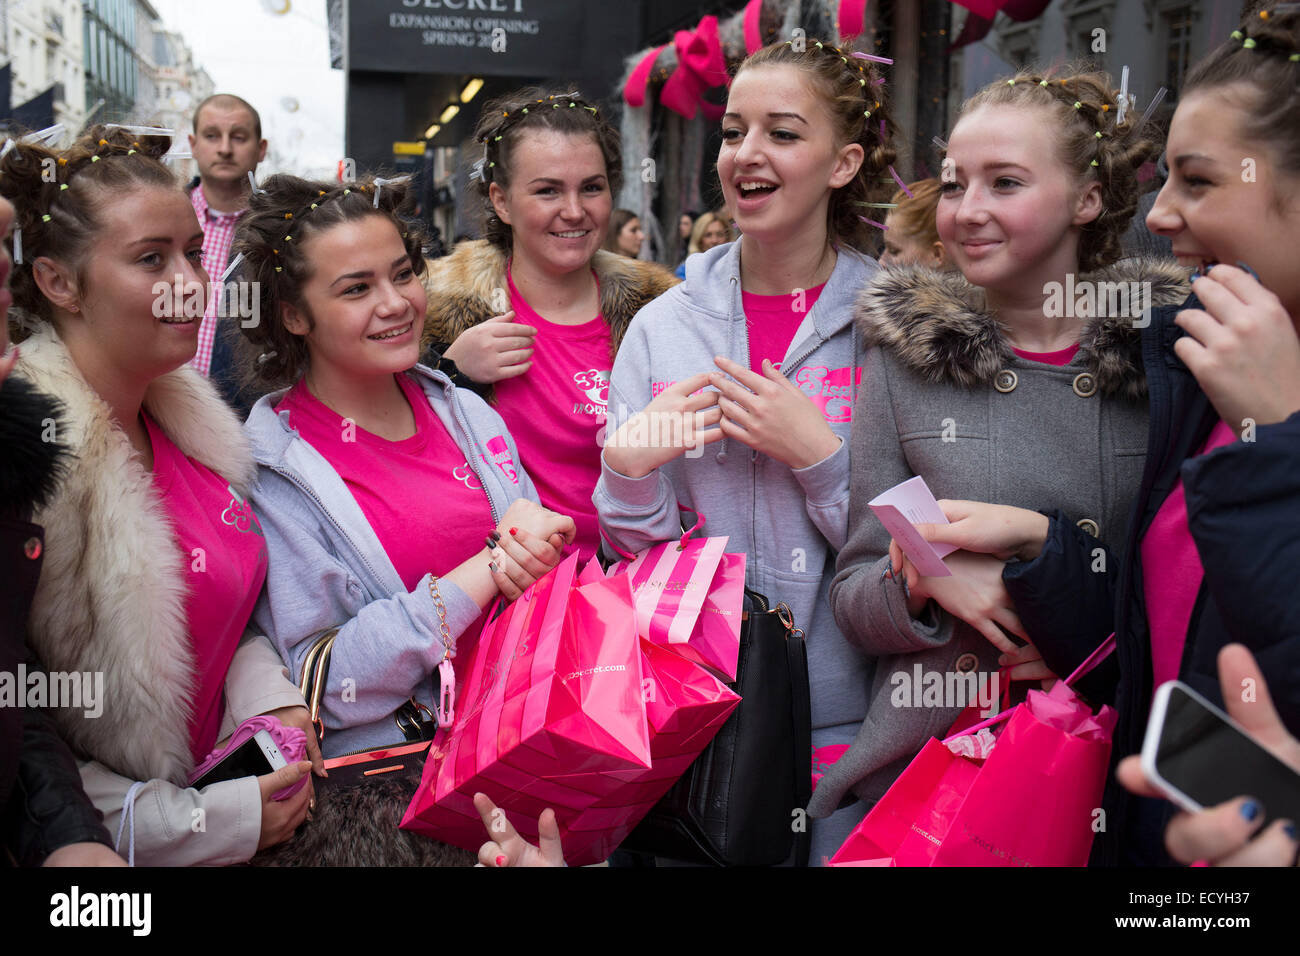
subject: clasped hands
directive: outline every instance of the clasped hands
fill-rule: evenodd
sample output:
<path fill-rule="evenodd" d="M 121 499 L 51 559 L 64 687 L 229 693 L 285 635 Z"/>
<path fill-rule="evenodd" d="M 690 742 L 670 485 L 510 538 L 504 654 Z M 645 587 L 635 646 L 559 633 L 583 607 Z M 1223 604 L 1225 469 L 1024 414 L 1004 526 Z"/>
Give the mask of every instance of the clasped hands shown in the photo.
<path fill-rule="evenodd" d="M 605 444 L 605 462 L 616 472 L 637 479 L 690 450 L 728 437 L 798 470 L 816 464 L 836 452 L 842 440 L 828 426 L 822 411 L 767 359 L 761 375 L 727 358 L 715 357 L 717 371 L 700 373 L 669 385 L 640 412 L 627 420 Z"/>

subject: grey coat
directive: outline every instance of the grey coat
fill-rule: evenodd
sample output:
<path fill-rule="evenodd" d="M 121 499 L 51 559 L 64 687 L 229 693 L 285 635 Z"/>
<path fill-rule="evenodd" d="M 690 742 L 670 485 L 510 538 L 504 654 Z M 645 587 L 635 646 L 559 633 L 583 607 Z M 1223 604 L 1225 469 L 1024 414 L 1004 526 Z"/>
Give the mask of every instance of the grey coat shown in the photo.
<path fill-rule="evenodd" d="M 1077 354 L 1069 366 L 1057 367 L 1016 357 L 985 304 L 983 291 L 958 275 L 906 268 L 882 272 L 860 297 L 857 320 L 870 349 L 857 404 L 852 442 L 852 484 L 848 541 L 840 552 L 830 594 L 834 616 L 847 639 L 877 659 L 869 710 L 852 748 L 824 775 L 808 809 L 813 818 L 831 812 L 849 788 L 871 803 L 878 799 L 931 736 L 942 737 L 963 709 L 960 699 L 917 705 L 896 673 L 968 674 L 991 678 L 999 652 L 972 627 L 930 602 L 919 621 L 909 615 L 902 586 L 887 577 L 889 535 L 866 504 L 878 494 L 913 476 L 922 475 L 937 498 L 977 500 L 1035 509 L 1059 508 L 1118 554 L 1142 473 L 1146 447 L 1147 411 L 1137 323 L 1127 315 L 1086 321 Z M 1185 274 L 1172 265 L 1130 260 L 1084 278 L 1094 281 L 1147 281 L 1155 306 L 1183 300 L 1187 289 Z"/>

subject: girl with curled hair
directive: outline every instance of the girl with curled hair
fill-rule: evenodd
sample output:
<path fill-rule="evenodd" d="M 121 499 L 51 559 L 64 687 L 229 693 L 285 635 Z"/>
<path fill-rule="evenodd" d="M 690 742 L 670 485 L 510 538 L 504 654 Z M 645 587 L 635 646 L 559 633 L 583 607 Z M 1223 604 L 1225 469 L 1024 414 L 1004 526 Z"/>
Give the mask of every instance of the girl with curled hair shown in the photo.
<path fill-rule="evenodd" d="M 950 576 L 922 576 L 903 557 L 867 504 L 879 494 L 918 475 L 940 499 L 963 498 L 1058 512 L 1097 546 L 1121 547 L 1141 476 L 1147 429 L 1146 383 L 1140 353 L 1140 328 L 1151 307 L 1178 301 L 1187 293 L 1184 275 L 1171 263 L 1115 260 L 1138 198 L 1137 170 L 1153 151 L 1133 110 L 1122 111 L 1109 76 L 1091 72 L 1044 75 L 1024 71 L 986 86 L 967 101 L 949 138 L 936 215 L 938 234 L 957 271 L 946 274 L 915 265 L 886 269 L 863 293 L 856 318 L 870 351 L 856 413 L 848 541 L 839 556 L 831 597 L 836 619 L 852 643 L 877 661 L 870 710 L 853 746 L 822 779 L 808 810 L 815 817 L 830 812 L 848 791 L 875 802 L 932 735 L 942 738 L 971 700 L 945 700 L 939 706 L 897 707 L 899 674 L 938 673 L 996 688 L 1000 679 L 1051 678 L 1035 645 L 1040 635 L 1022 620 L 1003 580 L 1018 569 L 1005 556 L 958 550 L 945 559 Z"/>
<path fill-rule="evenodd" d="M 484 148 L 474 184 L 486 217 L 486 240 L 460 244 L 452 255 L 430 262 L 425 276 L 429 313 L 426 334 L 426 361 L 458 372 L 488 396 L 518 442 L 522 462 L 534 477 L 542 504 L 573 516 L 578 528 L 576 548 L 584 557 L 595 553 L 599 543 L 591 495 L 599 473 L 599 455 L 604 433 L 610 367 L 634 314 L 675 282 L 662 266 L 602 249 L 623 175 L 618 132 L 604 119 L 600 109 L 579 96 L 533 89 L 502 97 L 486 104 L 474 135 Z"/>
<path fill-rule="evenodd" d="M 287 839 L 306 816 L 313 792 L 310 784 L 278 801 L 271 796 L 302 780 L 311 763 L 292 764 L 270 774 L 215 783 L 199 791 L 186 786 L 194 767 L 243 720 L 264 712 L 306 730 L 313 762 L 321 762 L 303 700 L 265 638 L 245 629 L 267 569 L 261 528 L 246 501 L 256 468 L 237 421 L 208 381 L 186 365 L 195 352 L 208 278 L 201 266 L 202 233 L 189 200 L 160 158 L 170 146 L 167 137 L 135 137 L 123 128 L 95 127 L 63 152 L 24 142 L 8 144 L 0 163 L 0 191 L 18 210 L 12 237 L 15 335 L 22 353 L 13 374 L 60 401 L 66 414 L 51 436 L 70 450 L 63 480 L 32 517 L 46 528 L 43 569 L 30 615 L 30 642 L 50 671 L 103 674 L 101 709 L 55 709 L 59 730 L 81 758 L 81 779 L 125 856 L 149 865 L 232 864 Z"/>
<path fill-rule="evenodd" d="M 1294 595 L 1300 489 L 1300 279 L 1293 263 L 1300 228 L 1300 132 L 1293 120 L 1300 108 L 1300 7 L 1269 2 L 1250 12 L 1226 39 L 1188 72 L 1165 149 L 1170 175 L 1146 220 L 1150 230 L 1170 240 L 1184 270 L 1196 269 L 1188 300 L 1154 310 L 1140 335 L 1152 411 L 1146 463 L 1121 558 L 1108 554 L 1105 574 L 1092 571 L 1095 544 L 1056 511 L 1048 515 L 960 500 L 944 505 L 951 523 L 934 536 L 973 551 L 1019 554 L 1021 563 L 1006 582 L 1025 625 L 1051 671 L 1067 674 L 1112 630 L 1118 643 L 1112 662 L 1084 683 L 1093 700 L 1113 702 L 1119 714 L 1112 755 L 1116 761 L 1139 751 L 1155 687 L 1176 677 L 1229 711 L 1274 752 L 1294 764 L 1294 736 L 1300 728 L 1300 692 L 1293 678 L 1300 659 L 1300 605 Z M 1197 814 L 1176 814 L 1168 803 L 1144 798 L 1158 794 L 1131 757 L 1109 783 L 1103 804 L 1110 821 L 1093 857 L 1106 864 L 1162 864 L 1203 860 L 1226 865 L 1293 865 L 1298 843 L 1294 824 L 1247 792 Z M 1266 680 L 1276 708 L 1232 701 L 1248 674 Z"/>
<path fill-rule="evenodd" d="M 401 215 L 405 186 L 368 179 L 340 185 L 277 174 L 260 184 L 233 244 L 259 294 L 261 321 L 242 324 L 242 360 L 269 392 L 256 403 L 245 425 L 259 470 L 251 501 L 262 517 L 269 556 L 266 587 L 252 614 L 297 678 L 323 634 L 334 631 L 321 713 L 326 757 L 428 736 L 438 694 L 454 681 L 451 661 L 479 634 L 487 607 L 500 595 L 510 601 L 554 566 L 575 532 L 572 518 L 543 509 L 503 420 L 470 390 L 456 388 L 447 375 L 417 364 L 426 308 L 419 235 Z M 414 791 L 414 781 L 398 785 L 326 791 L 318 821 L 285 849 L 277 863 L 442 865 L 471 862 L 464 855 L 396 826 Z"/>
<path fill-rule="evenodd" d="M 724 199 L 742 237 L 687 259 L 686 280 L 638 313 L 615 363 L 610 393 L 611 440 L 606 445 L 595 499 L 603 531 L 617 547 L 631 552 L 681 535 L 684 505 L 704 519 L 702 534 L 729 537 L 728 549 L 747 554 L 746 584 L 770 598 L 790 605 L 797 625 L 807 631 L 814 749 L 847 745 L 866 711 L 867 661 L 847 645 L 829 614 L 827 598 L 834 552 L 843 545 L 848 519 L 849 437 L 864 348 L 850 321 L 852 299 L 876 271 L 876 262 L 859 252 L 873 226 L 863 222 L 865 206 L 893 159 L 890 119 L 874 64 L 824 43 L 809 41 L 805 50 L 786 42 L 763 48 L 741 63 L 731 84 L 717 165 Z M 864 809 L 853 805 L 811 829 L 811 860 L 818 864 L 841 843 Z M 669 437 L 655 423 L 675 420 L 687 425 Z M 636 441 L 646 422 L 659 441 Z"/>

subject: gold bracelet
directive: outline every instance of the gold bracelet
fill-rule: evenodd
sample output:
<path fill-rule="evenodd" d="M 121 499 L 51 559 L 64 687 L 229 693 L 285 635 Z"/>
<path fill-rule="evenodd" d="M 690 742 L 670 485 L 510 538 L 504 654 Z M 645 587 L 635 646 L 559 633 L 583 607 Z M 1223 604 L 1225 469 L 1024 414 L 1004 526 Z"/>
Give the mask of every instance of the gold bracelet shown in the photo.
<path fill-rule="evenodd" d="M 449 657 L 453 646 L 449 628 L 447 624 L 445 607 L 437 586 L 437 576 L 430 573 L 429 588 L 431 596 L 438 614 L 442 641 L 445 651 L 445 658 Z"/>

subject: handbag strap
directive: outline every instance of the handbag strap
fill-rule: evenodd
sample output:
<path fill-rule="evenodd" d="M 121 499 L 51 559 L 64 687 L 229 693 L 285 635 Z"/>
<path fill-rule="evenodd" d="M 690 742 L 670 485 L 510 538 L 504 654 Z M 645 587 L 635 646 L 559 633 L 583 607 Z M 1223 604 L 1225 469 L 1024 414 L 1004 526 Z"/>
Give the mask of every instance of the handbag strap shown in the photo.
<path fill-rule="evenodd" d="M 338 628 L 331 628 L 319 632 L 304 658 L 299 688 L 308 706 L 311 723 L 316 730 L 319 741 L 323 742 L 325 731 L 323 721 L 320 717 L 320 707 L 328 675 L 330 654 L 334 642 L 338 634 Z"/>
<path fill-rule="evenodd" d="M 685 511 L 695 515 L 697 519 L 693 525 L 687 528 L 683 520 L 683 533 L 679 541 L 678 550 L 684 549 L 687 541 L 705 522 L 705 516 L 697 510 L 677 501 L 678 511 Z M 616 554 L 628 561 L 635 560 L 636 556 L 624 550 L 612 541 L 605 532 L 603 527 L 597 527 L 601 538 Z"/>
<path fill-rule="evenodd" d="M 335 627 L 319 632 L 305 656 L 299 688 L 308 706 L 310 719 L 320 742 L 324 741 L 325 727 L 319 713 L 328 677 L 331 653 L 340 628 Z M 407 741 L 431 739 L 426 728 L 435 715 L 413 695 L 392 714 L 398 729 Z M 429 721 L 421 720 L 421 714 L 429 716 Z"/>
<path fill-rule="evenodd" d="M 794 626 L 793 617 L 787 605 L 779 603 L 774 611 L 786 628 L 786 649 L 792 696 L 792 714 L 794 723 L 795 799 L 797 807 L 805 808 L 811 799 L 812 726 L 809 682 L 804 632 Z M 808 867 L 811 845 L 810 827 L 805 819 L 803 829 L 795 831 L 794 850 L 794 866 Z"/>
<path fill-rule="evenodd" d="M 1067 686 L 1073 686 L 1074 682 L 1091 672 L 1116 649 L 1116 636 L 1113 632 L 1109 637 L 1090 654 L 1065 680 Z M 979 723 L 943 739 L 944 743 L 957 738 L 970 735 L 984 728 L 997 724 L 1009 718 L 1017 707 L 1013 706 Z"/>

